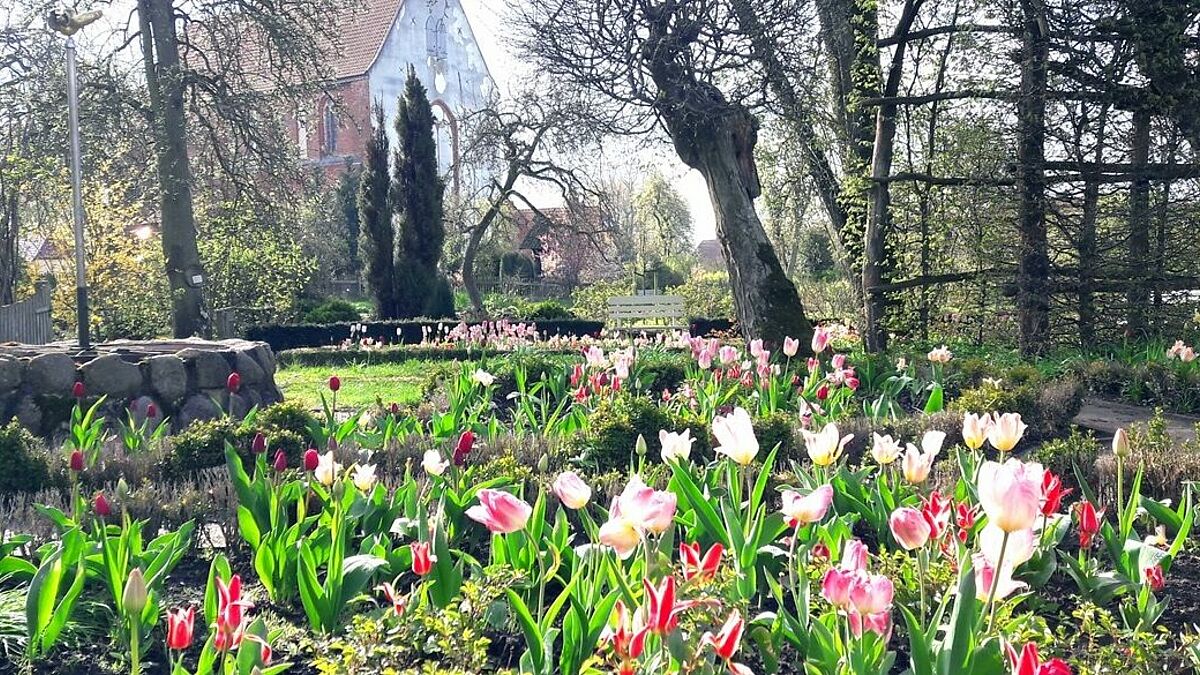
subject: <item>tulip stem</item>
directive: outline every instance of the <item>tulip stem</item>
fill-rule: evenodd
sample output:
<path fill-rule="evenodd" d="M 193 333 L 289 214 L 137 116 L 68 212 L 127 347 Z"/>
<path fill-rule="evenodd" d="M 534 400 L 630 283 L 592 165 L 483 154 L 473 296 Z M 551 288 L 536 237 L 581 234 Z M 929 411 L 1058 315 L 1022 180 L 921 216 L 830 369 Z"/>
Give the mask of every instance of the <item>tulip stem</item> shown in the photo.
<path fill-rule="evenodd" d="M 1123 497 L 1123 462 L 1121 457 L 1117 455 L 1116 461 L 1117 502 L 1118 516 L 1122 514 L 1125 504 Z"/>
<path fill-rule="evenodd" d="M 917 560 L 919 575 L 920 619 L 923 626 L 926 618 L 927 603 L 926 594 L 926 583 L 928 563 L 928 551 L 923 547 L 918 550 Z"/>
<path fill-rule="evenodd" d="M 990 633 L 993 627 L 995 618 L 995 608 L 994 603 L 998 585 L 1002 576 L 1002 568 L 1010 533 L 1005 531 L 1002 539 L 999 553 L 992 576 L 985 610 L 988 614 L 987 631 Z"/>
<path fill-rule="evenodd" d="M 140 654 L 138 617 L 131 615 L 129 616 L 130 626 L 130 643 L 131 665 L 131 675 L 140 675 L 141 670 L 140 665 Z"/>

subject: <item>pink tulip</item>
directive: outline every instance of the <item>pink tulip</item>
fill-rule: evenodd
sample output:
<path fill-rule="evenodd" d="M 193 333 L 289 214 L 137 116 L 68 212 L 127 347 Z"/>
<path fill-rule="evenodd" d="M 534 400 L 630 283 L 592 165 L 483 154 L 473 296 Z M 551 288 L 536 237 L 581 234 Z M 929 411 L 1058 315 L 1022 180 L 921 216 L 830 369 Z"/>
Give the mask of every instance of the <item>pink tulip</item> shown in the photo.
<path fill-rule="evenodd" d="M 784 491 L 782 496 L 783 502 L 782 511 L 791 527 L 802 527 L 808 524 L 818 522 L 824 518 L 833 500 L 833 488 L 827 484 L 817 488 L 807 495 L 803 495 L 791 490 Z"/>
<path fill-rule="evenodd" d="M 646 485 L 638 475 L 630 479 L 622 493 L 614 502 L 610 514 L 610 518 L 622 517 L 631 521 L 636 528 L 658 534 L 662 533 L 671 527 L 677 506 L 677 497 L 673 492 L 655 490 Z"/>
<path fill-rule="evenodd" d="M 911 551 L 923 547 L 929 541 L 932 529 L 921 511 L 908 507 L 901 507 L 893 511 L 889 519 L 889 524 L 891 532 L 896 541 L 905 549 Z"/>
<path fill-rule="evenodd" d="M 814 332 L 812 338 L 811 347 L 814 354 L 820 354 L 827 348 L 831 338 L 831 334 L 826 328 L 818 326 L 814 328 Z"/>
<path fill-rule="evenodd" d="M 532 506 L 507 492 L 491 489 L 481 489 L 477 495 L 480 503 L 466 510 L 468 517 L 484 525 L 494 534 L 508 534 L 524 528 L 532 512 Z"/>
<path fill-rule="evenodd" d="M 855 572 L 834 568 L 830 568 L 823 577 L 821 593 L 824 598 L 835 607 L 844 608 L 849 606 L 850 600 L 850 588 Z"/>
<path fill-rule="evenodd" d="M 888 612 L 891 607 L 894 595 L 894 585 L 888 577 L 860 570 L 853 573 L 849 591 L 849 599 L 851 608 L 857 613 L 865 616 Z"/>
<path fill-rule="evenodd" d="M 784 339 L 782 350 L 787 357 L 793 357 L 798 353 L 799 345 L 799 341 L 787 335 Z"/>
<path fill-rule="evenodd" d="M 611 518 L 599 528 L 598 538 L 601 543 L 612 548 L 622 560 L 629 558 L 642 540 L 643 532 L 630 520 L 619 516 Z"/>
<path fill-rule="evenodd" d="M 722 365 L 727 366 L 732 363 L 736 362 L 739 356 L 739 352 L 737 348 L 731 345 L 725 345 L 720 348 L 718 352 L 719 361 Z"/>
<path fill-rule="evenodd" d="M 992 461 L 985 462 L 979 469 L 977 485 L 980 503 L 990 522 L 1006 532 L 1013 532 L 1031 528 L 1041 512 L 1043 469 L 1040 464 L 1023 462 L 1011 457 L 1003 464 Z"/>
<path fill-rule="evenodd" d="M 179 651 L 188 649 L 192 645 L 194 628 L 195 608 L 190 606 L 187 610 L 181 608 L 173 612 L 168 612 L 167 645 L 169 650 Z"/>
<path fill-rule="evenodd" d="M 565 507 L 575 510 L 582 509 L 590 500 L 592 493 L 591 489 L 574 471 L 568 471 L 559 475 L 552 485 L 553 491 Z"/>
<path fill-rule="evenodd" d="M 275 455 L 273 465 L 274 469 L 278 472 L 284 472 L 287 468 L 287 460 L 285 452 L 280 448 Z"/>
<path fill-rule="evenodd" d="M 865 570 L 867 566 L 869 552 L 865 544 L 855 538 L 846 542 L 844 546 L 841 561 L 840 568 L 845 571 Z"/>
<path fill-rule="evenodd" d="M 429 542 L 413 542 L 410 547 L 412 555 L 412 571 L 419 576 L 424 576 L 428 574 L 432 571 L 433 563 L 437 561 L 437 556 L 431 553 L 431 546 Z"/>
<path fill-rule="evenodd" d="M 867 615 L 861 615 L 852 611 L 848 616 L 851 633 L 856 637 L 861 637 L 864 631 L 873 632 L 883 637 L 886 642 L 891 630 L 891 613 L 886 611 L 875 614 Z"/>
<path fill-rule="evenodd" d="M 995 567 L 984 554 L 975 554 L 972 558 L 975 576 L 976 595 L 977 599 L 986 601 L 990 596 L 993 583 L 997 584 L 995 599 L 1000 600 L 1023 588 L 1026 584 L 1012 580 L 1012 566 L 1005 564 L 998 575 Z"/>

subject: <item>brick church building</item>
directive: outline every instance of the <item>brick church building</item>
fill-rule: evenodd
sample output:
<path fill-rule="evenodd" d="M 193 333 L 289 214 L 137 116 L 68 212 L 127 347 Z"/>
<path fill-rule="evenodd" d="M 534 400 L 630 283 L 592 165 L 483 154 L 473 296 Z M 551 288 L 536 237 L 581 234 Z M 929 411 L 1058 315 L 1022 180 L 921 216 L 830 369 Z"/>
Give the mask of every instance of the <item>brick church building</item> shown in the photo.
<path fill-rule="evenodd" d="M 426 88 L 435 113 L 439 160 L 449 191 L 459 192 L 464 178 L 458 161 L 461 148 L 461 118 L 491 102 L 495 86 L 460 0 L 365 0 L 364 6 L 346 21 L 341 31 L 341 50 L 332 65 L 336 82 L 332 88 L 286 123 L 301 160 L 323 169 L 328 177 L 337 177 L 349 166 L 361 163 L 372 126 L 371 105 L 377 100 L 383 107 L 389 134 L 395 144 L 394 117 L 410 64 Z"/>

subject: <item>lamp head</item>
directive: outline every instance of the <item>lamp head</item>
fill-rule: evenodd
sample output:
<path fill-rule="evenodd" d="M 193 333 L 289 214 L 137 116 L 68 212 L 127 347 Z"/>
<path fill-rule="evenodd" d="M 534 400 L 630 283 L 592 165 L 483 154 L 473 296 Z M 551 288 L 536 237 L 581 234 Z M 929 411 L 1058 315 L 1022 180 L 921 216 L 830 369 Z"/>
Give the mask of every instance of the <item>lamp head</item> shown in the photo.
<path fill-rule="evenodd" d="M 49 27 L 53 30 L 69 37 L 78 32 L 83 28 L 99 19 L 103 15 L 100 10 L 77 13 L 68 8 L 63 7 L 49 11 L 46 20 Z"/>

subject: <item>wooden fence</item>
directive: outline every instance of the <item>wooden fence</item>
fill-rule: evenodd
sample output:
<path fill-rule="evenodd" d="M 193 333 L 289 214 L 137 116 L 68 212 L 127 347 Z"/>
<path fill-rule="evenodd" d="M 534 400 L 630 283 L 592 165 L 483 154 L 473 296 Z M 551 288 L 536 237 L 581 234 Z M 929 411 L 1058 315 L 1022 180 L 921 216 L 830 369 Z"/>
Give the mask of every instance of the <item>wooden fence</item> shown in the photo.
<path fill-rule="evenodd" d="M 0 306 L 0 342 L 17 342 L 27 344 L 47 344 L 53 340 L 53 332 L 51 318 L 51 288 L 47 282 L 38 282 L 34 295 L 26 299 L 9 305 Z"/>

